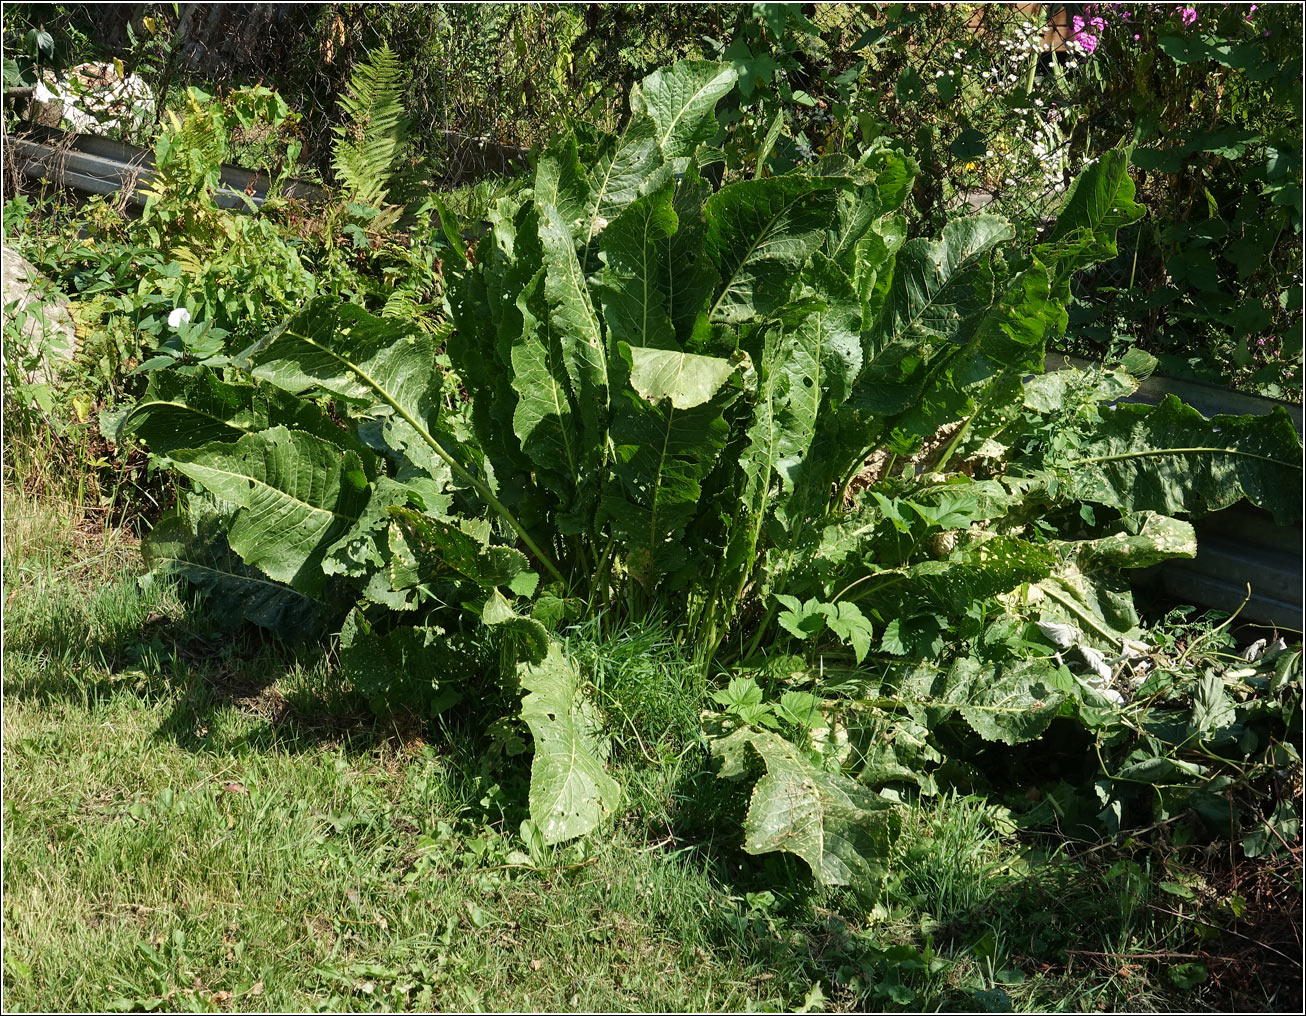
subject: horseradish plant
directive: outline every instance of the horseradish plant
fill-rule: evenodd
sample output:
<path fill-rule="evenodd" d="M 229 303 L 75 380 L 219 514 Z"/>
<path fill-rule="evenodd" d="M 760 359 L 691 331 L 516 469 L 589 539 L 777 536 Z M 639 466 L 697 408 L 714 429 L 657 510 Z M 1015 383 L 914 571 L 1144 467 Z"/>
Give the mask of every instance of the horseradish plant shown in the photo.
<path fill-rule="evenodd" d="M 455 701 L 470 670 L 493 668 L 469 632 L 497 634 L 500 682 L 519 682 L 535 748 L 529 807 L 549 842 L 585 833 L 618 807 L 618 787 L 605 770 L 602 719 L 553 633 L 576 619 L 660 619 L 712 676 L 761 658 L 782 659 L 791 692 L 769 706 L 751 678 L 738 677 L 716 695 L 726 709 L 711 735 L 725 777 L 764 770 L 746 819 L 747 849 L 794 851 L 825 881 L 873 885 L 898 818 L 876 784 L 918 776 L 846 738 L 818 742 L 830 692 L 813 677 L 840 660 L 891 685 L 852 693 L 871 703 L 907 698 L 903 723 L 928 740 L 930 718 L 958 715 L 980 736 L 1012 742 L 1038 736 L 1056 716 L 1108 701 L 1061 663 L 1035 623 L 1114 653 L 1136 624 L 1118 569 L 1194 552 L 1191 528 L 1171 517 L 1249 497 L 1285 516 L 1296 511 L 1300 445 L 1284 418 L 1208 422 L 1181 406 L 1103 408 L 1130 390 L 1141 361 L 1085 378 L 1040 375 L 1046 341 L 1061 332 L 1071 273 L 1114 252 L 1115 230 L 1139 215 L 1122 152 L 1103 157 L 1074 184 L 1055 224 L 1032 252 L 1013 251 L 1009 223 L 983 214 L 951 221 L 937 240 L 907 238 L 903 211 L 916 167 L 887 144 L 791 173 L 713 185 L 715 105 L 735 83 L 727 65 L 684 62 L 652 75 L 633 91 L 626 130 L 589 147 L 568 136 L 538 158 L 532 187 L 498 202 L 474 245 L 449 218 L 447 367 L 437 337 L 326 299 L 314 301 L 217 375 L 200 367 L 161 371 L 124 425 L 210 496 L 200 515 L 166 519 L 146 543 L 154 567 L 180 573 L 264 625 L 302 627 L 312 615 L 342 621 L 343 666 L 369 692 L 420 675 L 443 705 Z"/>

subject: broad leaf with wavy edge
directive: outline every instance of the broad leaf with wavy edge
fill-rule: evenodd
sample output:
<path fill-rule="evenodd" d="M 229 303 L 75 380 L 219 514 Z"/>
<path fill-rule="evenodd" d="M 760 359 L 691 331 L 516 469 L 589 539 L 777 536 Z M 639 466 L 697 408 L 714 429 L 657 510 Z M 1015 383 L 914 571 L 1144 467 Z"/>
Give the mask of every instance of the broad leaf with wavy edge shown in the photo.
<path fill-rule="evenodd" d="M 269 578 L 259 570 L 244 563 L 229 548 L 226 535 L 229 520 L 219 517 L 208 517 L 192 512 L 190 516 L 174 515 L 163 518 L 142 540 L 142 553 L 147 568 L 154 574 L 175 575 L 185 579 L 204 593 L 215 616 L 237 616 L 289 638 L 302 637 L 316 632 L 319 626 L 321 605 L 318 601 Z"/>
<path fill-rule="evenodd" d="M 722 413 L 734 396 L 721 390 L 736 369 L 730 361 L 663 350 L 631 348 L 623 345 L 620 352 L 629 364 L 631 390 L 622 390 L 614 407 L 611 435 L 614 446 L 612 469 L 617 481 L 604 492 L 602 514 L 612 522 L 612 534 L 623 542 L 626 566 L 641 583 L 650 588 L 659 577 L 682 566 L 694 554 L 683 538 L 685 527 L 701 507 L 702 481 L 711 472 L 725 444 L 730 429 Z"/>
<path fill-rule="evenodd" d="M 604 768 L 607 746 L 598 733 L 600 720 L 596 710 L 582 694 L 579 670 L 555 643 L 550 643 L 544 659 L 538 663 L 523 663 L 518 666 L 519 683 L 526 692 L 520 713 L 530 729 L 535 745 L 529 794 L 529 813 L 548 843 L 556 843 L 589 833 L 615 811 L 620 799 L 620 787 Z"/>
<path fill-rule="evenodd" d="M 152 374 L 145 395 L 122 420 L 114 438 L 119 442 L 131 434 L 141 438 L 155 454 L 164 455 L 177 448 L 193 447 L 211 442 L 234 442 L 246 434 L 258 432 L 268 426 L 267 406 L 253 386 L 228 384 L 201 367 L 196 374 L 184 374 L 174 371 L 157 371 Z"/>
<path fill-rule="evenodd" d="M 325 296 L 314 301 L 254 349 L 251 358 L 254 375 L 295 394 L 315 387 L 357 404 L 375 415 L 388 417 L 401 442 L 413 448 L 423 445 L 449 466 L 455 476 L 472 486 L 495 512 L 509 524 L 545 568 L 561 581 L 561 573 L 512 513 L 502 504 L 484 480 L 474 474 L 437 439 L 439 382 L 434 363 L 432 337 L 414 328 L 406 328 Z"/>
<path fill-rule="evenodd" d="M 901 819 L 894 804 L 843 774 L 830 772 L 814 765 L 792 744 L 772 732 L 742 729 L 711 743 L 712 754 L 721 761 L 720 777 L 738 779 L 748 773 L 750 752 L 760 758 L 766 770 L 754 788 L 744 822 L 745 850 L 755 855 L 782 850 L 806 860 L 818 882 L 827 885 L 850 885 L 867 894 L 876 891 L 886 875 L 891 847 L 901 829 Z"/>
<path fill-rule="evenodd" d="M 673 326 L 667 310 L 668 296 L 663 287 L 676 270 L 668 272 L 665 262 L 668 241 L 677 231 L 679 220 L 673 208 L 671 188 L 665 187 L 636 201 L 608 226 L 602 237 L 600 256 L 605 265 L 600 273 L 599 293 L 610 345 L 624 342 L 633 347 L 677 348 Z"/>
<path fill-rule="evenodd" d="M 1049 235 L 1036 249 L 1038 256 L 1054 273 L 1054 290 L 1059 300 L 1068 296 L 1067 284 L 1073 273 L 1089 265 L 1115 257 L 1117 253 L 1116 234 L 1119 229 L 1140 219 L 1146 210 L 1134 201 L 1135 186 L 1128 172 L 1131 149 L 1115 149 L 1104 153 L 1072 181 Z"/>
<path fill-rule="evenodd" d="M 319 592 L 324 584 L 322 561 L 331 545 L 356 523 L 367 502 L 367 478 L 359 456 L 311 435 L 278 427 L 256 434 L 246 435 L 234 444 L 213 443 L 193 449 L 175 450 L 171 456 L 176 468 L 223 500 L 244 509 L 236 514 L 228 535 L 230 546 L 246 563 L 310 596 Z"/>
<path fill-rule="evenodd" d="M 699 146 L 711 140 L 718 130 L 715 114 L 716 103 L 732 90 L 737 80 L 737 71 L 729 64 L 701 61 L 682 61 L 654 72 L 632 89 L 631 106 L 633 115 L 646 114 L 655 126 L 654 139 L 668 161 L 690 156 Z"/>
<path fill-rule="evenodd" d="M 1074 678 L 1066 668 L 1054 666 L 1050 661 L 1036 659 L 1001 665 L 985 664 L 963 657 L 944 667 L 928 661 L 893 673 L 874 695 L 859 704 L 880 708 L 903 709 L 924 727 L 934 728 L 956 714 L 984 739 L 1016 745 L 1040 737 L 1056 717 L 1068 714 L 1073 708 Z"/>
<path fill-rule="evenodd" d="M 1123 404 L 1098 410 L 1094 419 L 1086 422 L 1084 439 L 1073 455 L 1057 463 L 1069 471 L 1074 497 L 1114 506 L 1128 513 L 1149 510 L 1166 515 L 1185 514 L 1199 515 L 1225 508 L 1244 498 L 1272 512 L 1279 525 L 1293 524 L 1302 518 L 1302 443 L 1288 415 L 1281 407 L 1267 416 L 1215 416 L 1209 420 L 1170 394 L 1158 406 Z"/>
<path fill-rule="evenodd" d="M 864 326 L 865 366 L 849 402 L 856 409 L 891 415 L 905 410 L 917 400 L 925 381 L 925 362 L 936 343 L 964 341 L 992 301 L 993 283 L 987 257 L 999 243 L 1014 236 L 1010 224 L 996 216 L 978 215 L 948 223 L 937 242 L 922 238 L 909 241 L 897 252 L 891 276 L 881 272 L 875 287 L 866 295 L 866 307 L 877 319 Z"/>
<path fill-rule="evenodd" d="M 817 178 L 788 175 L 758 180 L 747 180 L 726 186 L 708 198 L 703 210 L 706 217 L 705 258 L 722 280 L 717 294 L 706 313 L 711 322 L 738 323 L 762 319 L 787 301 L 794 280 L 811 254 L 823 244 L 839 191 L 850 183 L 845 178 Z"/>

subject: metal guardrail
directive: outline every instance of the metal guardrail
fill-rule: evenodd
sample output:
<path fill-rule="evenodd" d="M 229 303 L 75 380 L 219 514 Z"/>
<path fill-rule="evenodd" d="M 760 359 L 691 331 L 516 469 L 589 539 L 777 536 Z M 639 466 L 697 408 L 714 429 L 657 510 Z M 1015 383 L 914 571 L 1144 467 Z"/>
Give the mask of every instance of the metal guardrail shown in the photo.
<path fill-rule="evenodd" d="M 122 194 L 130 205 L 143 208 L 146 198 L 141 186 L 154 178 L 154 154 L 148 149 L 92 135 L 79 135 L 48 127 L 31 126 L 24 133 L 6 136 L 17 170 L 28 178 L 43 180 L 91 194 L 107 195 Z M 246 212 L 251 202 L 257 209 L 266 201 L 273 181 L 267 175 L 231 165 L 222 165 L 214 200 L 219 207 Z M 281 195 L 311 202 L 326 200 L 326 191 L 305 181 L 291 179 L 283 182 L 278 190 Z"/>

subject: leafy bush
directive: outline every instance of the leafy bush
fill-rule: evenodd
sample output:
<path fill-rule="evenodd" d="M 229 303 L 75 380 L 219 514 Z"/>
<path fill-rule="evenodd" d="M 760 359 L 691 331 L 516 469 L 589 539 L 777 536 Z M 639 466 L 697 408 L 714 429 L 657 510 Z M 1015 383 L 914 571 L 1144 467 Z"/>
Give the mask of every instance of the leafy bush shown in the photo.
<path fill-rule="evenodd" d="M 982 214 L 948 222 L 939 239 L 906 240 L 903 212 L 916 164 L 884 142 L 783 174 L 712 185 L 717 104 L 737 82 L 729 65 L 687 61 L 653 74 L 633 91 L 625 130 L 591 144 L 566 136 L 538 158 L 533 185 L 496 201 L 485 236 L 463 253 L 458 223 L 442 212 L 458 265 L 448 266 L 450 331 L 425 333 L 324 296 L 216 371 L 192 364 L 154 373 L 147 396 L 121 425 L 206 492 L 233 557 L 202 556 L 201 518 L 176 518 L 147 547 L 158 569 L 202 578 L 207 588 L 262 582 L 251 619 L 267 625 L 313 604 L 333 623 L 343 616 L 342 665 L 357 675 L 428 674 L 436 707 L 462 694 L 487 638 L 498 648 L 500 688 L 522 692 L 521 714 L 534 740 L 531 817 L 549 843 L 588 832 L 619 806 L 619 788 L 605 769 L 604 717 L 557 633 L 581 619 L 609 629 L 660 623 L 706 676 L 741 671 L 716 697 L 725 709 L 707 730 L 724 777 L 758 777 L 744 824 L 747 850 L 795 852 L 825 882 L 874 887 L 899 820 L 884 784 L 906 781 L 928 789 L 945 740 L 1028 742 L 1062 719 L 1094 731 L 1132 689 L 1123 679 L 1141 631 L 1122 571 L 1195 551 L 1191 526 L 1177 519 L 1248 498 L 1286 520 L 1299 517 L 1300 443 L 1287 416 L 1207 421 L 1172 399 L 1156 407 L 1107 405 L 1131 392 L 1152 361 L 1137 353 L 1109 370 L 1040 376 L 1046 342 L 1062 334 L 1072 274 L 1116 253 L 1115 232 L 1140 216 L 1123 151 L 1107 153 L 1072 185 L 1053 225 L 1023 254 L 1004 219 Z"/>

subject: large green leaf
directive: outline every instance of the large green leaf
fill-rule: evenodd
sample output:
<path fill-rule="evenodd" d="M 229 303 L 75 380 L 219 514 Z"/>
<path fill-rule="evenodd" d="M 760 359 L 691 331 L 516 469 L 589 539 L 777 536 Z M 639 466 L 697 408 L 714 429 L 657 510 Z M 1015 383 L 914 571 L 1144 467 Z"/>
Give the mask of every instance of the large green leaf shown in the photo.
<path fill-rule="evenodd" d="M 1224 508 L 1244 498 L 1272 512 L 1278 524 L 1293 524 L 1302 518 L 1302 443 L 1289 417 L 1282 408 L 1267 416 L 1216 416 L 1208 420 L 1170 394 L 1158 405 L 1123 404 L 1099 410 L 1073 455 L 1060 463 L 1069 471 L 1074 497 L 1110 505 L 1129 513 L 1150 510 L 1166 515 L 1185 514 L 1199 515 Z"/>
<path fill-rule="evenodd" d="M 447 343 L 447 353 L 469 397 L 468 417 L 480 451 L 486 457 L 494 488 L 504 503 L 513 506 L 533 500 L 531 460 L 522 450 L 513 426 L 517 397 L 510 383 L 515 371 L 510 369 L 513 347 L 527 328 L 518 301 L 544 264 L 533 205 L 510 209 L 504 200 L 487 213 L 492 225 L 488 236 L 477 245 L 477 265 L 455 264 L 446 269 L 448 306 L 455 328 Z"/>
<path fill-rule="evenodd" d="M 234 442 L 244 435 L 265 429 L 268 425 L 266 400 L 260 399 L 254 386 L 228 384 L 202 368 L 195 374 L 183 374 L 177 371 L 157 371 L 152 374 L 145 395 L 122 421 L 115 436 L 118 441 L 132 434 L 142 439 L 154 454 L 164 455 L 177 448 L 194 447 L 211 442 Z"/>
<path fill-rule="evenodd" d="M 540 211 L 539 234 L 545 257 L 544 293 L 549 306 L 549 327 L 560 343 L 564 368 L 577 401 L 581 422 L 593 445 L 601 444 L 602 432 L 606 425 L 607 391 L 607 347 L 604 334 L 573 246 L 571 232 L 556 210 L 545 206 Z"/>
<path fill-rule="evenodd" d="M 386 565 L 386 534 L 392 522 L 391 508 L 414 505 L 421 511 L 440 516 L 449 508 L 452 498 L 437 481 L 421 475 L 411 476 L 401 481 L 382 474 L 373 482 L 366 506 L 353 526 L 328 548 L 322 564 L 325 573 L 362 577 Z"/>
<path fill-rule="evenodd" d="M 633 347 L 676 349 L 674 330 L 668 311 L 668 295 L 665 288 L 673 276 L 665 270 L 664 262 L 667 252 L 667 242 L 677 231 L 678 220 L 672 204 L 672 190 L 668 186 L 636 201 L 608 226 L 603 235 L 601 257 L 604 263 L 601 278 L 600 294 L 610 346 L 622 341 Z"/>
<path fill-rule="evenodd" d="M 598 713 L 583 695 L 577 666 L 552 642 L 541 663 L 523 663 L 517 667 L 521 685 L 527 693 L 522 704 L 522 718 L 527 722 L 535 743 L 529 798 L 530 815 L 548 843 L 556 843 L 589 833 L 616 810 L 620 797 L 620 788 L 603 767 L 608 748 L 598 733 L 600 725 Z"/>
<path fill-rule="evenodd" d="M 418 692 L 422 702 L 434 713 L 453 705 L 461 697 L 454 688 L 445 686 L 460 681 L 471 661 L 451 645 L 448 635 L 439 629 L 402 626 L 386 632 L 374 630 L 359 611 L 353 611 L 342 626 L 340 645 L 341 672 L 357 691 L 367 696 L 377 709 Z"/>
<path fill-rule="evenodd" d="M 984 257 L 1003 241 L 1011 239 L 1014 233 L 1009 223 L 1000 217 L 982 214 L 948 222 L 939 241 L 923 239 L 910 240 L 898 251 L 893 279 L 881 317 L 875 324 L 871 338 L 872 348 L 877 355 L 893 344 L 917 351 L 925 343 L 939 339 L 952 341 L 971 332 L 976 316 L 987 309 L 992 299 L 992 278 Z"/>
<path fill-rule="evenodd" d="M 795 174 L 758 180 L 745 180 L 725 187 L 707 200 L 704 208 L 707 224 L 704 253 L 722 281 L 707 314 L 710 321 L 736 323 L 762 318 L 783 304 L 806 260 L 821 245 L 834 212 L 837 192 L 848 182 L 839 178 L 811 178 Z"/>
<path fill-rule="evenodd" d="M 1030 660 L 989 670 L 968 660 L 960 660 L 950 675 L 947 702 L 957 704 L 961 715 L 972 729 L 983 738 L 1013 744 L 1029 741 L 1041 735 L 1057 715 L 1063 715 L 1067 684 L 1065 672 L 1051 667 L 1043 660 Z"/>
<path fill-rule="evenodd" d="M 1030 586 L 1027 600 L 1039 609 L 1045 619 L 1072 624 L 1089 636 L 1090 642 L 1114 653 L 1120 647 L 1120 638 L 1141 636 L 1140 619 L 1135 607 L 1131 585 L 1123 570 L 1146 567 L 1171 559 L 1195 557 L 1198 545 L 1192 525 L 1186 522 L 1145 511 L 1130 519 L 1128 528 L 1097 539 L 1078 541 L 1054 541 L 1050 547 L 1061 559 L 1051 573 Z"/>
<path fill-rule="evenodd" d="M 591 191 L 586 208 L 575 231 L 575 236 L 581 247 L 580 263 L 588 267 L 596 236 L 605 231 L 610 220 L 615 218 L 651 186 L 663 179 L 657 171 L 663 167 L 664 157 L 655 139 L 656 127 L 648 117 L 635 117 L 619 137 L 603 141 L 590 173 Z"/>
<path fill-rule="evenodd" d="M 179 371 L 154 371 L 145 395 L 123 418 L 114 437 L 119 441 L 132 434 L 143 440 L 154 454 L 165 455 L 178 448 L 193 448 L 211 442 L 234 442 L 245 435 L 279 425 L 312 434 L 342 448 L 359 452 L 371 473 L 371 454 L 351 431 L 344 428 L 313 401 L 300 399 L 272 386 L 224 381 L 202 366 L 190 374 Z"/>
<path fill-rule="evenodd" d="M 367 502 L 367 478 L 359 456 L 311 435 L 278 427 L 256 434 L 246 435 L 234 444 L 215 442 L 198 448 L 173 451 L 172 458 L 176 468 L 224 501 L 242 507 L 233 520 L 228 536 L 231 547 L 250 565 L 310 596 L 319 592 L 324 584 L 322 561 L 330 546 L 356 523 Z"/>
<path fill-rule="evenodd" d="M 536 170 L 534 193 L 536 201 L 540 204 L 556 208 L 564 221 L 580 230 L 586 221 L 587 210 L 593 206 L 590 179 L 580 159 L 577 142 L 573 135 L 568 134 L 547 152 L 541 155 Z"/>
<path fill-rule="evenodd" d="M 551 491 L 564 511 L 573 510 L 579 493 L 592 481 L 596 450 L 589 443 L 592 437 L 579 427 L 579 415 L 564 356 L 562 337 L 550 327 L 549 311 L 543 295 L 543 275 L 542 271 L 518 297 L 523 329 L 514 341 L 511 356 L 511 384 L 518 397 L 513 415 L 513 428 L 533 466 L 538 482 Z"/>
<path fill-rule="evenodd" d="M 766 770 L 755 786 L 744 822 L 745 850 L 756 855 L 783 850 L 807 861 L 817 881 L 826 885 L 850 885 L 867 894 L 876 891 L 886 875 L 890 850 L 902 823 L 894 804 L 848 777 L 816 767 L 794 745 L 773 733 L 743 728 L 712 743 L 712 752 L 721 762 L 720 777 L 738 779 L 748 773 L 750 751 L 760 758 Z"/>
<path fill-rule="evenodd" d="M 1042 371 L 1045 337 L 1062 333 L 1067 318 L 1063 307 L 1050 301 L 1050 282 L 1046 270 L 1037 263 L 1011 280 L 995 301 L 984 311 L 964 345 L 950 347 L 932 358 L 916 404 L 892 420 L 898 443 L 910 446 L 914 441 L 932 436 L 943 426 L 963 420 L 1000 391 L 1010 401 L 1019 393 L 1009 380 Z"/>
<path fill-rule="evenodd" d="M 514 548 L 483 543 L 450 522 L 425 515 L 404 505 L 390 508 L 389 513 L 409 535 L 408 546 L 420 548 L 418 567 L 424 578 L 441 571 L 455 573 L 487 589 L 508 585 L 528 570 L 528 561 L 525 555 Z"/>
<path fill-rule="evenodd" d="M 683 410 L 702 405 L 712 399 L 737 368 L 729 360 L 661 349 L 624 347 L 620 350 L 630 363 L 630 384 L 642 399 L 654 404 L 665 398 L 669 400 L 673 408 Z"/>
<path fill-rule="evenodd" d="M 704 245 L 706 226 L 703 216 L 703 204 L 711 193 L 711 188 L 692 167 L 675 182 L 672 205 L 677 218 L 677 230 L 666 241 L 660 265 L 662 276 L 660 288 L 666 295 L 666 304 L 679 344 L 688 348 L 695 323 L 710 301 L 719 281 L 718 272 L 705 256 Z"/>
<path fill-rule="evenodd" d="M 482 609 L 481 618 L 483 624 L 509 636 L 515 642 L 516 658 L 538 664 L 545 659 L 550 642 L 548 631 L 539 620 L 518 614 L 507 597 L 496 589 L 491 592 Z"/>
<path fill-rule="evenodd" d="M 930 661 L 903 671 L 882 689 L 878 698 L 867 700 L 867 705 L 902 707 L 926 727 L 934 727 L 956 714 L 982 738 L 1012 744 L 1022 743 L 1040 737 L 1056 717 L 1064 715 L 1072 708 L 1070 696 L 1076 684 L 1070 672 L 1045 660 L 1028 660 L 1006 665 L 983 664 L 963 656 L 944 668 Z"/>
<path fill-rule="evenodd" d="M 1115 149 L 1104 153 L 1078 176 L 1068 190 L 1051 231 L 1037 250 L 1040 259 L 1053 270 L 1058 298 L 1068 295 L 1064 288 L 1075 271 L 1094 263 L 1110 259 L 1117 254 L 1116 234 L 1119 229 L 1141 218 L 1145 210 L 1134 201 L 1135 187 L 1128 173 L 1130 154 L 1129 149 Z"/>
<path fill-rule="evenodd" d="M 925 383 L 925 364 L 934 345 L 941 342 L 962 342 L 971 335 L 993 298 L 993 284 L 987 256 L 998 244 L 1014 235 L 1008 222 L 991 215 L 978 215 L 948 223 L 939 241 L 918 239 L 907 242 L 897 253 L 891 274 L 878 270 L 875 288 L 865 296 L 868 312 L 876 314 L 875 322 L 864 325 L 865 365 L 850 400 L 853 408 L 884 414 L 901 412 L 915 402 Z"/>
<path fill-rule="evenodd" d="M 255 375 L 293 394 L 316 388 L 355 404 L 363 412 L 383 419 L 411 462 L 437 477 L 447 466 L 461 480 L 473 487 L 499 516 L 510 525 L 545 568 L 559 580 L 562 574 L 508 508 L 497 498 L 488 484 L 459 460 L 457 445 L 441 432 L 439 413 L 440 378 L 435 368 L 433 338 L 422 331 L 373 316 L 359 308 L 324 297 L 316 300 L 252 350 L 250 360 Z M 568 241 L 566 252 L 574 268 L 576 257 Z"/>
<path fill-rule="evenodd" d="M 801 273 L 799 293 L 810 301 L 805 314 L 784 323 L 776 379 L 777 469 L 787 492 L 804 480 L 817 499 L 824 501 L 842 461 L 833 442 L 816 442 L 823 408 L 839 407 L 846 399 L 861 367 L 861 307 L 851 281 L 835 263 L 818 251 Z M 814 507 L 799 499 L 800 512 Z"/>
<path fill-rule="evenodd" d="M 431 336 L 418 329 L 370 315 L 361 308 L 327 297 L 318 297 L 253 349 L 250 359 L 254 375 L 294 394 L 317 388 L 369 410 L 397 414 L 411 426 L 423 430 L 433 426 L 433 416 L 438 406 L 439 384 L 434 365 L 435 351 Z"/>
<path fill-rule="evenodd" d="M 611 433 L 614 446 L 612 469 L 618 482 L 610 486 L 603 499 L 603 513 L 613 521 L 613 534 L 623 541 L 627 568 L 646 586 L 685 563 L 691 553 L 683 538 L 686 525 L 700 509 L 702 480 L 708 475 L 725 445 L 729 428 L 722 411 L 730 400 L 729 392 L 716 397 L 735 368 L 728 361 L 688 354 L 623 346 L 621 352 L 631 362 L 630 383 L 634 389 L 621 392 L 615 406 Z"/>
<path fill-rule="evenodd" d="M 244 564 L 229 547 L 226 535 L 230 519 L 212 513 L 166 516 L 142 539 L 142 551 L 146 566 L 152 573 L 181 576 L 203 592 L 215 617 L 240 617 L 290 638 L 302 637 L 316 632 L 320 626 L 321 603 L 269 578 L 259 570 Z"/>
<path fill-rule="evenodd" d="M 646 114 L 655 126 L 654 138 L 667 160 L 677 160 L 693 154 L 700 144 L 710 142 L 718 130 L 714 106 L 734 87 L 738 74 L 731 65 L 704 61 L 682 61 L 654 72 L 632 90 L 631 107 L 633 115 Z"/>

